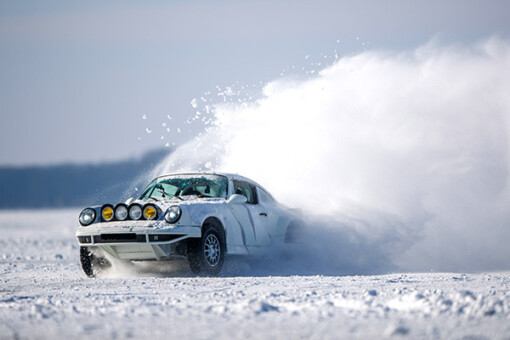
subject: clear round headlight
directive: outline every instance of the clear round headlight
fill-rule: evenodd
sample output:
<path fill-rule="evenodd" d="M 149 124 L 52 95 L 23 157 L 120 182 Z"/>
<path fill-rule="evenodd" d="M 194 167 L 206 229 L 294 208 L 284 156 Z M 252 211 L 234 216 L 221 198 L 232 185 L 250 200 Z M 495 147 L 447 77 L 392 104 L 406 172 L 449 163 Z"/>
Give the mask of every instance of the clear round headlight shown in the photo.
<path fill-rule="evenodd" d="M 128 210 L 127 206 L 123 204 L 120 204 L 115 207 L 115 218 L 116 220 L 121 221 L 126 220 L 128 216 Z"/>
<path fill-rule="evenodd" d="M 110 205 L 104 205 L 101 210 L 101 215 L 104 221 L 108 222 L 112 220 L 114 216 L 114 211 L 112 206 Z"/>
<path fill-rule="evenodd" d="M 139 220 L 142 216 L 142 209 L 139 204 L 134 204 L 129 207 L 129 215 L 130 219 L 135 220 Z"/>
<path fill-rule="evenodd" d="M 143 215 L 146 220 L 153 220 L 157 218 L 157 210 L 155 206 L 151 205 L 146 205 L 143 210 Z"/>
<path fill-rule="evenodd" d="M 79 217 L 79 221 L 82 226 L 87 226 L 91 224 L 95 221 L 96 215 L 96 213 L 94 209 L 90 208 L 86 208 L 80 213 Z"/>
<path fill-rule="evenodd" d="M 164 217 L 167 222 L 173 224 L 177 222 L 180 219 L 181 215 L 181 210 L 179 206 L 172 206 L 167 209 L 167 210 Z"/>

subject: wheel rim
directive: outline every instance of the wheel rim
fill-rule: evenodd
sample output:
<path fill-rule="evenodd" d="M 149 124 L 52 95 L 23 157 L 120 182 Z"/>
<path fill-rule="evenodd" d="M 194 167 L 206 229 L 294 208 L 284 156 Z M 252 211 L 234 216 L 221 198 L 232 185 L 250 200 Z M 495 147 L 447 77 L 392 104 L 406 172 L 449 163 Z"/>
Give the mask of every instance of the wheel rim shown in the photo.
<path fill-rule="evenodd" d="M 211 266 L 217 266 L 220 260 L 221 250 L 219 240 L 214 234 L 211 234 L 207 236 L 207 237 L 204 244 L 204 252 L 205 258 L 208 263 Z"/>

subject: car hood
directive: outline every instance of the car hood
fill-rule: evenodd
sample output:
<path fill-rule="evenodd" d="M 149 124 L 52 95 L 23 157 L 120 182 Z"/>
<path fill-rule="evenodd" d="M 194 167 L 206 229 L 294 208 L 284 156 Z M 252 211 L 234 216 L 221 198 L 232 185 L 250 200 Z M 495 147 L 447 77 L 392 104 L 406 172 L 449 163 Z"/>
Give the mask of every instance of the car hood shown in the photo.
<path fill-rule="evenodd" d="M 226 203 L 226 198 L 200 198 L 196 196 L 184 196 L 180 198 L 174 197 L 169 199 L 165 198 L 156 200 L 150 199 L 146 201 L 140 200 L 136 200 L 131 203 L 137 203 L 143 205 L 149 203 L 153 204 L 164 210 L 171 206 L 177 205 L 182 206 L 186 206 L 206 204 L 219 204 Z"/>

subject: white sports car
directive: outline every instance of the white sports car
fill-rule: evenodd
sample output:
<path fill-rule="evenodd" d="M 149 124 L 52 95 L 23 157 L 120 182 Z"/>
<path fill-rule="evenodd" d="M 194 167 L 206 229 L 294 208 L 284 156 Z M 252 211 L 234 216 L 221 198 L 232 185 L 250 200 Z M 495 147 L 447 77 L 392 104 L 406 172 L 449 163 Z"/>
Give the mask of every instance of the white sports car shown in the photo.
<path fill-rule="evenodd" d="M 79 216 L 80 226 L 76 234 L 80 247 L 80 258 L 83 270 L 89 277 L 93 277 L 110 264 L 105 255 L 127 261 L 170 260 L 180 257 L 186 257 L 192 272 L 197 274 L 216 275 L 221 271 L 224 261 L 225 255 L 241 255 L 262 254 L 270 245 L 291 241 L 295 232 L 299 227 L 299 217 L 276 202 L 274 198 L 263 188 L 253 181 L 238 175 L 218 173 L 192 173 L 161 176 L 153 180 L 136 199 L 131 198 L 124 203 L 95 206 L 84 209 Z"/>

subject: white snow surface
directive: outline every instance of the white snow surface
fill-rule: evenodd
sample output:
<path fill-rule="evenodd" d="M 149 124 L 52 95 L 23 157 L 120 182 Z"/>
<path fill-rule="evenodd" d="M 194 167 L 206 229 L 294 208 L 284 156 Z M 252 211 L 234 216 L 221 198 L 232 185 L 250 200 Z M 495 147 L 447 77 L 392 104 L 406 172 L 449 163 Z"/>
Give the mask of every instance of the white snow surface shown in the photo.
<path fill-rule="evenodd" d="M 285 275 L 278 275 L 277 267 L 265 272 L 262 264 L 232 259 L 221 277 L 192 277 L 184 265 L 164 266 L 165 272 L 156 263 L 128 268 L 116 265 L 114 271 L 95 279 L 86 278 L 80 267 L 77 243 L 74 236 L 79 210 L 0 211 L 0 339 L 25 339 L 100 338 L 115 339 L 138 338 L 166 339 L 170 338 L 193 339 L 227 338 L 268 339 L 408 338 L 461 339 L 510 339 L 510 272 L 476 273 L 388 273 L 380 275 L 345 275 L 319 269 L 309 276 L 298 270 L 292 275 L 292 270 L 282 271 Z"/>

